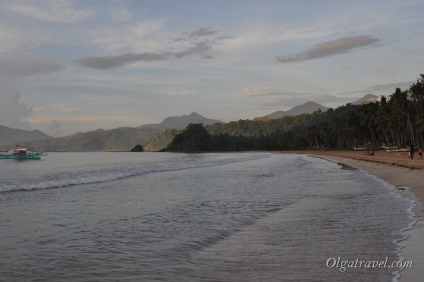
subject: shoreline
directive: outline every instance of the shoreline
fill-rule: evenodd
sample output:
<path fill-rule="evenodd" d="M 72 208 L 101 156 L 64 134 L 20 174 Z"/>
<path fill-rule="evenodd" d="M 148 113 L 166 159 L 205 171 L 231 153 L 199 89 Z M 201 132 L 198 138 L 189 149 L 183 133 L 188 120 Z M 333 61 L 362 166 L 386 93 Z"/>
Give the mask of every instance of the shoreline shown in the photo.
<path fill-rule="evenodd" d="M 398 191 L 401 196 L 406 197 L 414 201 L 414 205 L 411 211 L 415 214 L 416 222 L 411 229 L 402 231 L 408 237 L 400 243 L 400 254 L 402 258 L 409 261 L 413 261 L 413 267 L 411 268 L 399 271 L 400 275 L 399 281 L 421 281 L 424 271 L 424 246 L 422 243 L 424 236 L 424 200 L 424 185 L 423 181 L 424 169 L 424 159 L 419 161 L 417 153 L 413 161 L 410 159 L 407 152 L 397 153 L 393 152 L 377 151 L 374 156 L 364 156 L 364 151 L 281 151 L 281 153 L 303 154 L 321 157 L 356 167 L 394 186 Z"/>

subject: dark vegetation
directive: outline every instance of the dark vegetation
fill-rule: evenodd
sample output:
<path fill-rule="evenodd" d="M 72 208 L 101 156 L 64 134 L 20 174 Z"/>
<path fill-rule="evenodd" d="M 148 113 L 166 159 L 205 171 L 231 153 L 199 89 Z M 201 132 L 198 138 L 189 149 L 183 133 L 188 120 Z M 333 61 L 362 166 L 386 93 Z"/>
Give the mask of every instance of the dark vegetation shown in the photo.
<path fill-rule="evenodd" d="M 135 146 L 129 151 L 134 152 L 144 152 L 144 149 L 142 145 L 139 144 Z"/>
<path fill-rule="evenodd" d="M 382 96 L 380 101 L 361 105 L 348 104 L 335 109 L 329 109 L 325 112 L 317 111 L 311 114 L 304 114 L 272 120 L 241 120 L 224 124 L 216 124 L 203 127 L 201 124 L 191 124 L 175 137 L 165 151 L 195 152 L 200 151 L 226 151 L 318 149 L 327 147 L 335 149 L 349 149 L 360 146 L 377 149 L 384 145 L 399 147 L 406 147 L 410 144 L 419 145 L 424 145 L 424 77 L 422 73 L 415 83 L 407 90 L 396 89 L 388 98 Z"/>

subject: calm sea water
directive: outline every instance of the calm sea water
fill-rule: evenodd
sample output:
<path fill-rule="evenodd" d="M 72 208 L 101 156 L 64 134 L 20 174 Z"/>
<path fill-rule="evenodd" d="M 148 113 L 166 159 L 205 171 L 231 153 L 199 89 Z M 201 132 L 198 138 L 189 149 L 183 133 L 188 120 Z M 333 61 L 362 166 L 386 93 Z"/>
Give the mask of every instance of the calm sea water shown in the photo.
<path fill-rule="evenodd" d="M 397 276 L 395 269 L 375 268 L 356 268 L 341 272 L 326 265 L 328 259 L 341 257 L 342 260 L 399 260 L 399 245 L 395 243 L 404 237 L 401 230 L 411 225 L 410 201 L 399 196 L 393 187 L 361 171 L 322 159 L 305 156 L 261 153 L 189 154 L 155 153 L 51 153 L 40 161 L 24 161 L 0 160 L 0 281 L 390 281 Z"/>

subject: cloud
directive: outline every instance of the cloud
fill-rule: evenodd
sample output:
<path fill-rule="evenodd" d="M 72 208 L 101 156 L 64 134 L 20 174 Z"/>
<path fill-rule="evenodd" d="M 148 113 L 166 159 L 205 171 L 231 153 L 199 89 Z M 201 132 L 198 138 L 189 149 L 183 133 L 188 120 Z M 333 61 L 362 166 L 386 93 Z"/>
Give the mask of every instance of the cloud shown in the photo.
<path fill-rule="evenodd" d="M 54 104 L 52 107 L 52 111 L 63 112 L 72 112 L 77 110 L 77 108 L 69 106 L 70 105 L 63 103 L 59 103 L 61 104 Z"/>
<path fill-rule="evenodd" d="M 415 82 L 411 81 L 404 81 L 402 82 L 390 83 L 386 84 L 376 85 L 370 86 L 366 91 L 375 93 L 376 92 L 385 92 L 385 94 L 389 95 L 395 92 L 396 88 L 399 88 L 403 90 L 409 89 L 409 87 Z"/>
<path fill-rule="evenodd" d="M 89 17 L 94 13 L 90 10 L 86 9 L 77 9 L 72 7 L 73 1 L 67 0 L 44 0 L 39 2 L 29 1 L 10 2 L 4 5 L 2 9 L 32 18 L 43 21 L 50 22 L 59 22 L 64 23 L 75 22 Z"/>
<path fill-rule="evenodd" d="M 396 73 L 397 72 L 393 69 L 382 67 L 378 67 L 375 71 L 375 73 L 379 74 L 390 75 L 395 75 Z"/>
<path fill-rule="evenodd" d="M 203 37 L 212 35 L 217 33 L 218 32 L 209 28 L 199 28 L 199 29 L 189 32 L 182 33 L 185 35 L 184 37 L 176 38 L 172 41 L 174 42 L 191 40 L 192 39 L 196 39 L 200 37 Z"/>
<path fill-rule="evenodd" d="M 163 46 L 167 46 L 169 40 L 164 39 L 164 33 L 163 28 L 166 22 L 162 20 L 154 20 L 135 22 L 128 18 L 127 21 L 118 25 L 113 25 L 111 26 L 105 25 L 98 28 L 90 29 L 83 31 L 86 37 L 103 49 L 113 52 L 124 53 L 131 52 L 136 53 L 149 52 Z"/>
<path fill-rule="evenodd" d="M 0 121 L 1 125 L 13 128 L 17 128 L 27 130 L 31 130 L 31 125 L 24 120 L 29 116 L 32 111 L 32 109 L 28 107 L 23 103 L 20 102 L 21 95 L 16 91 L 8 90 L 0 92 Z"/>
<path fill-rule="evenodd" d="M 98 69 L 102 70 L 122 67 L 126 65 L 140 61 L 148 62 L 161 61 L 171 58 L 181 58 L 196 54 L 206 58 L 211 57 L 206 53 L 212 48 L 205 42 L 203 42 L 185 50 L 178 52 L 152 53 L 147 52 L 138 54 L 134 53 L 128 53 L 115 56 L 99 57 L 88 57 L 80 59 L 76 61 L 82 67 Z"/>
<path fill-rule="evenodd" d="M 19 78 L 31 76 L 39 74 L 46 74 L 63 70 L 64 68 L 61 64 L 49 59 L 35 59 L 13 58 L 0 58 L 0 76 L 8 78 Z"/>
<path fill-rule="evenodd" d="M 114 56 L 96 57 L 87 57 L 76 60 L 75 62 L 79 65 L 83 67 L 103 70 L 122 67 L 126 65 L 141 61 L 146 62 L 162 61 L 170 59 L 179 59 L 195 55 L 199 56 L 206 59 L 213 57 L 211 53 L 212 48 L 218 41 L 226 39 L 228 37 L 221 36 L 217 38 L 203 38 L 205 37 L 216 34 L 216 31 L 206 28 L 201 28 L 191 32 L 183 33 L 187 36 L 174 39 L 170 43 L 181 43 L 179 42 L 189 43 L 182 50 L 178 51 L 150 52 L 137 53 L 131 52 Z"/>
<path fill-rule="evenodd" d="M 78 108 L 74 107 L 71 106 L 65 103 L 55 103 L 57 104 L 40 106 L 33 107 L 33 112 L 36 114 L 43 113 L 54 114 L 59 113 L 64 114 L 68 112 L 74 112 L 78 111 Z"/>
<path fill-rule="evenodd" d="M 193 38 L 207 36 L 218 33 L 216 32 L 218 31 L 213 30 L 209 28 L 200 28 L 196 30 L 188 33 L 188 37 L 191 38 Z"/>
<path fill-rule="evenodd" d="M 134 11 L 132 10 L 128 7 L 128 3 L 126 1 L 114 0 L 115 1 L 111 1 L 109 5 L 109 9 L 111 14 L 111 19 L 119 23 L 128 22 L 132 20 L 134 16 Z"/>
<path fill-rule="evenodd" d="M 278 56 L 276 59 L 278 63 L 286 63 L 303 61 L 332 56 L 334 55 L 346 53 L 354 49 L 374 45 L 382 41 L 377 38 L 364 35 L 359 36 L 351 37 L 343 37 L 336 40 L 324 42 L 316 45 L 307 51 L 292 55 Z"/>
<path fill-rule="evenodd" d="M 274 86 L 260 85 L 256 85 L 254 86 L 249 86 L 241 88 L 236 90 L 236 92 L 239 92 L 244 93 L 250 95 L 261 95 L 265 93 L 269 94 L 270 93 L 274 94 L 276 92 L 281 90 L 279 88 Z"/>
<path fill-rule="evenodd" d="M 62 124 L 56 120 L 52 120 L 52 121 L 49 127 L 49 133 L 50 131 L 53 136 L 61 136 L 62 134 L 63 133 L 61 128 Z"/>
<path fill-rule="evenodd" d="M 52 121 L 49 127 L 50 130 L 56 130 L 60 129 L 60 128 L 62 124 L 60 123 L 56 120 L 52 120 Z"/>
<path fill-rule="evenodd" d="M 382 95 L 388 96 L 395 92 L 396 88 L 400 88 L 402 90 L 410 89 L 408 88 L 415 82 L 411 81 L 400 81 L 402 82 L 386 83 L 388 84 L 371 85 L 366 87 L 358 90 L 352 91 L 342 92 L 338 94 L 343 95 L 355 95 L 359 94 L 363 95 L 367 94 Z"/>
<path fill-rule="evenodd" d="M 28 27 L 24 27 L 12 26 L 4 22 L 0 22 L 0 53 L 4 53 L 15 52 L 19 50 L 28 50 L 37 47 L 41 46 L 47 42 L 51 42 L 53 37 L 45 31 L 42 31 L 36 27 L 32 27 L 29 30 Z"/>

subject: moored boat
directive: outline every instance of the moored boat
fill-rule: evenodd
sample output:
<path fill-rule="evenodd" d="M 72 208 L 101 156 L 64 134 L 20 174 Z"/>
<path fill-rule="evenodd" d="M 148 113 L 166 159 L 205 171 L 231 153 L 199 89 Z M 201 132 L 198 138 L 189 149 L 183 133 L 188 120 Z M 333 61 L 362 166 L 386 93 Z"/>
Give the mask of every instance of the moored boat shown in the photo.
<path fill-rule="evenodd" d="M 5 153 L 0 153 L 0 159 L 16 159 L 20 160 L 29 159 L 39 160 L 43 156 L 47 155 L 46 153 L 42 152 L 33 152 L 29 149 L 25 148 L 17 148 L 14 150 L 12 150 Z"/>
<path fill-rule="evenodd" d="M 400 148 L 396 147 L 380 146 L 384 149 L 389 152 L 407 152 L 411 150 L 408 148 Z"/>

